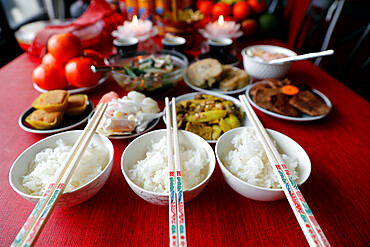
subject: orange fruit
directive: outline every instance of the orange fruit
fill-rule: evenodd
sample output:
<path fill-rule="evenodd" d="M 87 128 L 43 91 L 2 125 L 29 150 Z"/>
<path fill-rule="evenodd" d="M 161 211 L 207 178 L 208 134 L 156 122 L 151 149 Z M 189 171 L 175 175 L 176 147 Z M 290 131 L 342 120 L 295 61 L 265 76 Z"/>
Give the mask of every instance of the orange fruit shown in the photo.
<path fill-rule="evenodd" d="M 212 14 L 212 8 L 214 4 L 213 0 L 208 0 L 206 1 L 200 1 L 198 5 L 198 9 L 203 15 L 207 16 L 211 16 Z"/>
<path fill-rule="evenodd" d="M 255 35 L 255 34 L 257 30 L 258 25 L 256 20 L 254 19 L 246 19 L 241 22 L 241 27 L 243 31 L 245 36 L 251 36 Z"/>
<path fill-rule="evenodd" d="M 252 9 L 254 14 L 259 14 L 263 12 L 267 9 L 268 5 L 266 1 L 264 0 L 249 0 L 248 3 L 249 5 Z"/>
<path fill-rule="evenodd" d="M 81 57 L 77 57 L 73 58 L 66 63 L 64 71 L 67 81 L 72 85 L 79 88 L 92 86 L 97 84 L 101 77 L 101 72 L 97 73 L 95 73 L 91 70 L 91 66 L 93 65 L 97 66 L 97 62 L 91 59 L 86 57 L 80 56 Z"/>
<path fill-rule="evenodd" d="M 249 2 L 244 1 L 242 2 L 238 2 L 233 5 L 233 8 L 232 13 L 233 11 L 233 17 L 237 20 L 243 20 L 248 18 L 252 12 L 252 10 L 248 3 Z"/>
<path fill-rule="evenodd" d="M 47 47 L 48 51 L 58 62 L 63 63 L 67 62 L 71 58 L 83 55 L 83 47 L 80 39 L 75 35 L 71 33 L 64 33 L 62 34 L 55 34 L 50 37 L 47 43 Z"/>
<path fill-rule="evenodd" d="M 231 15 L 232 11 L 232 9 L 231 5 L 225 4 L 227 3 L 219 2 L 215 4 L 212 9 L 212 15 L 215 17 L 219 17 L 220 15 L 227 16 Z"/>
<path fill-rule="evenodd" d="M 62 89 L 67 87 L 68 83 L 66 80 L 64 73 L 63 67 L 47 64 L 40 64 L 40 65 L 36 67 L 33 71 L 32 76 L 33 82 L 41 88 L 45 90 Z"/>

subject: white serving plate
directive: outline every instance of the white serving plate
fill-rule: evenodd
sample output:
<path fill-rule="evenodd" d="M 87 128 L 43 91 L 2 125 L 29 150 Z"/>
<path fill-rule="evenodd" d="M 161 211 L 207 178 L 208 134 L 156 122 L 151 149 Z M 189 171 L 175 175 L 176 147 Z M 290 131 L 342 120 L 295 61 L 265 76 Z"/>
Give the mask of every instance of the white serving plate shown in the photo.
<path fill-rule="evenodd" d="M 253 100 L 249 93 L 251 89 L 255 84 L 250 84 L 252 85 L 248 85 L 245 93 L 246 97 L 250 104 L 251 104 L 260 111 L 266 114 L 277 118 L 286 120 L 291 121 L 303 122 L 306 121 L 312 121 L 324 118 L 325 117 L 330 113 L 330 111 L 326 114 L 318 116 L 312 116 L 303 113 L 302 115 L 298 117 L 294 117 L 282 115 L 265 109 L 257 105 Z M 314 89 L 311 89 L 314 93 L 321 97 L 329 108 L 332 109 L 332 105 L 330 100 L 322 93 Z"/>
<path fill-rule="evenodd" d="M 244 113 L 244 115 L 243 119 L 240 120 L 240 123 L 241 127 L 246 126 L 250 126 L 251 124 L 247 118 L 246 114 L 239 100 L 231 96 L 219 94 L 219 93 L 212 92 L 208 92 L 207 94 L 212 95 L 226 99 L 232 101 L 236 105 L 242 109 Z M 192 93 L 186 94 L 176 97 L 176 103 L 187 100 L 193 100 L 195 95 L 199 94 L 199 92 L 196 92 Z M 209 143 L 215 143 L 218 141 L 216 140 L 205 140 Z M 163 116 L 163 120 L 166 124 L 166 117 L 164 113 Z M 165 114 L 166 108 L 163 111 Z M 172 105 L 171 101 L 170 103 L 170 107 Z"/>

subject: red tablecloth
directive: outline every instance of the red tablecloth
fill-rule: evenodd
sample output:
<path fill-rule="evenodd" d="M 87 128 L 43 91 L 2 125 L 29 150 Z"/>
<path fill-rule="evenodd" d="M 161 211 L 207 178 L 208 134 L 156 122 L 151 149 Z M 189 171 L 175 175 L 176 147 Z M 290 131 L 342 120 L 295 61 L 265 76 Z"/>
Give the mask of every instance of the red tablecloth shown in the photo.
<path fill-rule="evenodd" d="M 265 127 L 284 133 L 296 141 L 307 151 L 312 163 L 312 172 L 308 181 L 300 188 L 332 246 L 370 246 L 369 223 L 369 136 L 370 112 L 369 103 L 309 61 L 294 62 L 289 74 L 289 78 L 302 80 L 323 93 L 330 99 L 333 105 L 333 110 L 327 117 L 319 121 L 299 123 L 276 119 L 256 111 Z M 84 203 L 71 208 L 55 209 L 35 246 L 168 246 L 168 208 L 151 204 L 141 199 L 130 189 L 123 176 L 120 167 L 120 158 L 125 148 L 132 140 L 112 140 L 115 151 L 113 170 L 107 182 L 99 193 Z M 208 185 L 200 195 L 185 205 L 188 243 L 192 246 L 309 246 L 286 199 L 274 202 L 260 202 L 247 199 L 233 191 L 225 182 L 218 166 L 215 171 Z M 40 60 L 24 54 L 0 69 L 0 233 L 0 246 L 9 246 L 24 223 L 34 206 L 14 192 L 8 183 L 8 174 L 12 164 L 19 154 L 32 144 L 47 136 L 25 132 L 18 125 L 18 118 L 39 94 L 32 86 L 31 73 Z M 122 96 L 126 93 L 110 78 L 105 84 L 87 94 L 95 105 L 103 94 L 113 90 Z M 182 82 L 170 95 L 177 96 L 192 91 Z M 165 128 L 162 119 L 156 128 Z M 162 110 L 164 104 L 162 99 L 157 99 Z"/>

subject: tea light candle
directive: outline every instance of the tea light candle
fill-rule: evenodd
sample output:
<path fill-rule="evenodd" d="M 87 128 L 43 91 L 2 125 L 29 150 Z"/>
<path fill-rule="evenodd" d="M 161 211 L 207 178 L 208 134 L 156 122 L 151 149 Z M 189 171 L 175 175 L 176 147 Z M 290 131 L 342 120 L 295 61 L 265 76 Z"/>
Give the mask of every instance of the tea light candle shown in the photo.
<path fill-rule="evenodd" d="M 118 38 L 131 37 L 135 37 L 140 38 L 138 37 L 146 36 L 151 32 L 153 27 L 153 23 L 149 20 L 144 20 L 138 19 L 136 15 L 134 15 L 132 19 L 132 21 L 124 21 L 124 25 L 120 26 L 117 27 L 117 30 L 112 32 L 112 35 Z"/>
<path fill-rule="evenodd" d="M 236 22 L 234 21 L 225 21 L 223 16 L 221 14 L 216 22 L 211 22 L 206 25 L 204 30 L 198 30 L 207 38 L 220 37 L 224 37 L 235 38 L 239 37 L 243 34 L 240 30 L 240 24 L 236 24 Z"/>

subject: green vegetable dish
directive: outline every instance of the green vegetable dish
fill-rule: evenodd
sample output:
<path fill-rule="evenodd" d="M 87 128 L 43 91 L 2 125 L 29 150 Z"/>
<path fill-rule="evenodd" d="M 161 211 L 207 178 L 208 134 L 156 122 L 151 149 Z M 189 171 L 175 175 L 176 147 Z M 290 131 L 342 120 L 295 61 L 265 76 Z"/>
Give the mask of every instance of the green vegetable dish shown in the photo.
<path fill-rule="evenodd" d="M 147 57 L 138 56 L 138 59 L 133 60 L 130 65 L 124 65 L 124 72 L 128 75 L 134 77 L 151 77 L 160 76 L 173 71 L 177 69 L 177 66 L 173 64 L 170 55 L 166 55 L 160 56 L 151 55 Z"/>
<path fill-rule="evenodd" d="M 221 134 L 226 132 L 231 129 L 240 127 L 240 120 L 243 118 L 244 114 L 241 108 L 235 105 L 234 102 L 216 96 L 204 94 L 197 94 L 193 100 L 188 100 L 182 101 L 176 104 L 178 128 L 184 129 L 200 136 L 207 140 L 217 140 Z"/>

